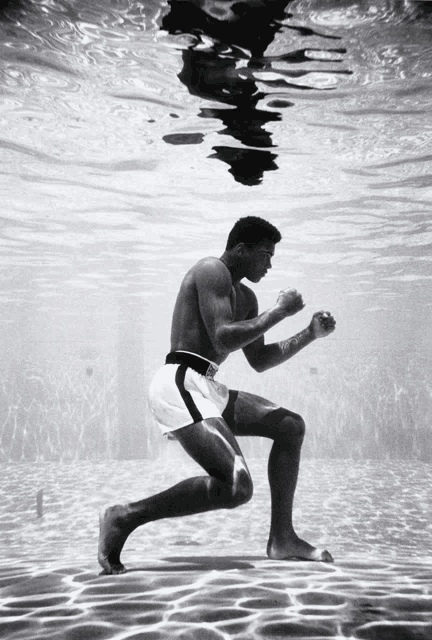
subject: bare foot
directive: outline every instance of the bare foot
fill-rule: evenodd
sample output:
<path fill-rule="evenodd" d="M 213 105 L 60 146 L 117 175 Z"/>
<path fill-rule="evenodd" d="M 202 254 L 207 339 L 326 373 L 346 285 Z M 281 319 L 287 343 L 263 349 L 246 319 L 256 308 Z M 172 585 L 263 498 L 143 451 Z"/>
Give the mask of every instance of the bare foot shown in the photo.
<path fill-rule="evenodd" d="M 294 560 L 317 561 L 330 563 L 334 562 L 333 558 L 327 550 L 321 550 L 314 547 L 305 541 L 297 537 L 296 537 L 288 543 L 282 546 L 269 542 L 267 549 L 268 558 L 280 560 Z"/>
<path fill-rule="evenodd" d="M 99 520 L 100 528 L 98 554 L 98 560 L 103 569 L 103 574 L 120 574 L 126 572 L 126 569 L 120 560 L 120 553 L 129 534 L 121 524 L 121 518 L 124 513 L 124 507 L 120 506 L 106 507 L 101 511 Z"/>

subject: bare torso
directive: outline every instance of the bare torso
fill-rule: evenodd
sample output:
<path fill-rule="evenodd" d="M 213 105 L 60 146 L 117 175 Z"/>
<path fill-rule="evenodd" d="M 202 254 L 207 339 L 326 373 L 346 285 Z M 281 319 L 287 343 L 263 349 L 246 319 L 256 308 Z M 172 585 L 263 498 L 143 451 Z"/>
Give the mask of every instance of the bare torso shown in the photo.
<path fill-rule="evenodd" d="M 220 365 L 228 356 L 229 352 L 218 350 L 210 338 L 202 317 L 201 306 L 206 295 L 206 287 L 197 283 L 197 277 L 202 271 L 211 269 L 218 276 L 230 279 L 227 291 L 232 312 L 232 321 L 236 322 L 251 317 L 254 311 L 256 298 L 251 289 L 240 282 L 233 287 L 231 275 L 227 267 L 219 258 L 209 257 L 201 260 L 188 271 L 183 280 L 178 294 L 173 313 L 171 333 L 171 351 L 180 350 L 194 352 Z M 211 287 L 212 282 L 209 278 L 207 286 Z"/>

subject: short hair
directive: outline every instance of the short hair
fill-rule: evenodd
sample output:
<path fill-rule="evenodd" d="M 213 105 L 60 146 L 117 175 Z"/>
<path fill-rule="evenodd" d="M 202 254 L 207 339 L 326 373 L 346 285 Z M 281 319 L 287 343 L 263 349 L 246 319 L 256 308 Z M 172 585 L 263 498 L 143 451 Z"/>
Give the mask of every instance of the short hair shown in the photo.
<path fill-rule="evenodd" d="M 282 237 L 278 229 L 273 225 L 267 221 L 257 216 L 249 216 L 238 219 L 228 236 L 226 250 L 230 250 L 240 243 L 243 243 L 251 248 L 263 241 L 269 241 L 275 244 L 280 241 Z"/>

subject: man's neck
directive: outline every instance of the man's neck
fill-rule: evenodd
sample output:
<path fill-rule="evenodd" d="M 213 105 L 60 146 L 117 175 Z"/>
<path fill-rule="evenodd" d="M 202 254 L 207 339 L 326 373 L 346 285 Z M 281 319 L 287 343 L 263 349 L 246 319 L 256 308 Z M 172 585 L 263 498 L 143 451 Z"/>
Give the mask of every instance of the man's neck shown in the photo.
<path fill-rule="evenodd" d="M 223 252 L 225 253 L 218 259 L 227 267 L 231 275 L 233 287 L 234 286 L 238 285 L 240 281 L 244 276 L 239 272 L 239 266 L 237 260 L 233 257 L 227 252 Z"/>

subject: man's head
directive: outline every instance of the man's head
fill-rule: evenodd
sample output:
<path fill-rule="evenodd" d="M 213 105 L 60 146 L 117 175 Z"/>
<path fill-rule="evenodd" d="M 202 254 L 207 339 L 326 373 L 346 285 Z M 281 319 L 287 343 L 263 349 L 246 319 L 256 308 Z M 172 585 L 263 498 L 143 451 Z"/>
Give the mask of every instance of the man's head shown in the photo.
<path fill-rule="evenodd" d="M 267 221 L 259 217 L 253 216 L 248 216 L 239 219 L 235 224 L 230 233 L 227 241 L 226 250 L 230 250 L 240 243 L 242 243 L 250 248 L 266 240 L 274 244 L 278 243 L 281 239 L 281 235 L 277 228 Z"/>
<path fill-rule="evenodd" d="M 261 218 L 254 216 L 249 216 L 240 219 L 236 222 L 228 237 L 225 253 L 230 255 L 231 259 L 235 261 L 237 274 L 241 277 L 245 277 L 253 282 L 257 282 L 266 275 L 267 271 L 271 268 L 271 259 L 274 254 L 275 244 L 281 240 L 281 234 L 272 224 Z"/>

